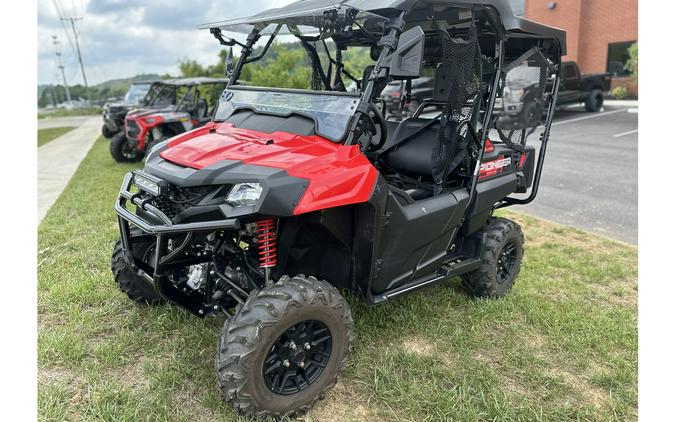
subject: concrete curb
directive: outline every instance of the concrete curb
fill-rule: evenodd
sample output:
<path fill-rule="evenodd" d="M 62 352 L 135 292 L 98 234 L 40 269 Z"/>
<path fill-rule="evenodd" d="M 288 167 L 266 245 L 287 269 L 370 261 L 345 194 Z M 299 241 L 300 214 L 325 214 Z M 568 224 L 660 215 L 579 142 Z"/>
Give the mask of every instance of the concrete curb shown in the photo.
<path fill-rule="evenodd" d="M 88 119 L 78 128 L 38 148 L 38 225 L 42 221 L 51 207 L 65 188 L 79 166 L 100 134 L 101 117 L 93 117 Z"/>

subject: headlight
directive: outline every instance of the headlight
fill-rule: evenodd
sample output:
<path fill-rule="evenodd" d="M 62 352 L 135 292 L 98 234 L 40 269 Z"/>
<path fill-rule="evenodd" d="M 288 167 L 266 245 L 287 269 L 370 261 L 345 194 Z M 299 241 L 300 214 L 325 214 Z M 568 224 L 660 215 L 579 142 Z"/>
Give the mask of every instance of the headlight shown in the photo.
<path fill-rule="evenodd" d="M 511 100 L 516 102 L 520 102 L 525 93 L 526 92 L 522 89 L 512 89 L 510 93 L 510 98 Z"/>
<path fill-rule="evenodd" d="M 156 122 L 156 118 L 148 118 L 144 120 L 145 123 L 150 124 L 154 124 Z"/>
<path fill-rule="evenodd" d="M 146 192 L 156 196 L 160 196 L 164 194 L 168 189 L 168 183 L 165 181 L 140 171 L 133 171 L 133 183 L 140 189 Z"/>
<path fill-rule="evenodd" d="M 243 184 L 238 184 L 233 187 L 226 200 L 228 204 L 234 207 L 241 206 L 252 206 L 256 204 L 262 194 L 263 188 L 259 183 L 241 183 Z"/>

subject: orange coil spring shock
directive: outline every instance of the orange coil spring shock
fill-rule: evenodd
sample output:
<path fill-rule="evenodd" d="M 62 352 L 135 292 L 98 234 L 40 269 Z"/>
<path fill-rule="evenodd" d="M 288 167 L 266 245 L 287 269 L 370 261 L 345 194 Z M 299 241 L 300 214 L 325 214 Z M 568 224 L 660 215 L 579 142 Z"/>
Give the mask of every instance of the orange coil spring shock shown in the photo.
<path fill-rule="evenodd" d="M 260 266 L 262 268 L 274 268 L 277 264 L 277 255 L 276 222 L 275 220 L 270 219 L 268 220 L 262 220 L 257 222 L 257 229 L 256 229 L 258 241 L 258 247 Z"/>

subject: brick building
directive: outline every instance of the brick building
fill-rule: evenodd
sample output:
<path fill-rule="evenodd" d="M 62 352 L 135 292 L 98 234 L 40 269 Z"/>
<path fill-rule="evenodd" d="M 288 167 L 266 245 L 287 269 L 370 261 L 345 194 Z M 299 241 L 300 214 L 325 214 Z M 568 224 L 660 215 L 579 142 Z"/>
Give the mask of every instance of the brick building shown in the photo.
<path fill-rule="evenodd" d="M 576 61 L 583 73 L 594 73 L 609 72 L 615 75 L 613 86 L 627 86 L 632 93 L 637 94 L 637 84 L 629 77 L 629 73 L 624 67 L 628 59 L 628 48 L 638 40 L 638 0 L 525 0 L 524 13 L 528 19 L 567 30 L 568 55 L 564 59 Z"/>

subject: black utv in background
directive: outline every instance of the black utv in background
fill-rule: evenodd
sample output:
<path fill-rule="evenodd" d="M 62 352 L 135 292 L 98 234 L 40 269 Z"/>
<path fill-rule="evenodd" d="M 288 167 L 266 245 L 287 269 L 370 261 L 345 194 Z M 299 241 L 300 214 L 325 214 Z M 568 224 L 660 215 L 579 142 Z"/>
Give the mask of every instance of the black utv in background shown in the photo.
<path fill-rule="evenodd" d="M 102 128 L 102 135 L 106 138 L 110 139 L 120 132 L 124 129 L 124 123 L 126 115 L 129 111 L 142 105 L 145 101 L 152 85 L 154 81 L 144 81 L 140 82 L 133 82 L 130 86 L 122 102 L 104 104 L 103 113 L 104 124 Z"/>
<path fill-rule="evenodd" d="M 561 85 L 558 100 L 558 105 L 566 105 L 583 103 L 588 112 L 597 112 L 602 109 L 604 102 L 604 94 L 610 90 L 611 84 L 611 73 L 593 74 L 585 75 L 581 73 L 577 63 L 571 61 L 562 63 L 562 74 Z"/>

